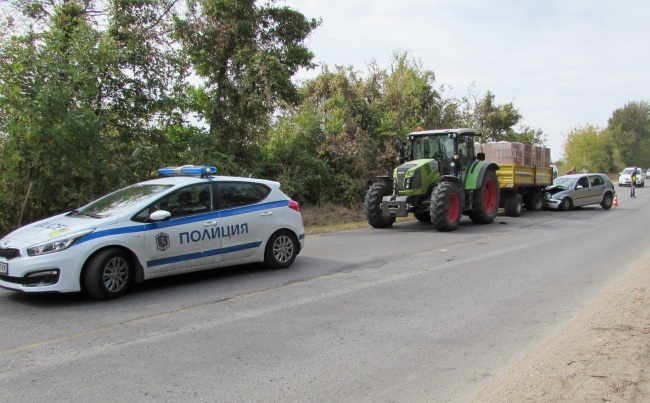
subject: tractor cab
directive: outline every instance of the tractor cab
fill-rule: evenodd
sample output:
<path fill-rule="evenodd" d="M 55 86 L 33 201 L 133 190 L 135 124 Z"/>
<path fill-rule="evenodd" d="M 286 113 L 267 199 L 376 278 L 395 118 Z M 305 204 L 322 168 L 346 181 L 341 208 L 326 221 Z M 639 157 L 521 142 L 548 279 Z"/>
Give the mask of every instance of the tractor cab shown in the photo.
<path fill-rule="evenodd" d="M 474 151 L 474 137 L 482 135 L 477 131 L 472 129 L 456 129 L 454 130 L 440 130 L 418 131 L 408 134 L 405 141 L 399 143 L 397 150 L 400 156 L 399 161 L 400 165 L 417 160 L 435 160 L 439 173 L 444 176 L 448 175 L 459 177 L 463 182 L 466 176 L 467 169 L 476 158 Z"/>

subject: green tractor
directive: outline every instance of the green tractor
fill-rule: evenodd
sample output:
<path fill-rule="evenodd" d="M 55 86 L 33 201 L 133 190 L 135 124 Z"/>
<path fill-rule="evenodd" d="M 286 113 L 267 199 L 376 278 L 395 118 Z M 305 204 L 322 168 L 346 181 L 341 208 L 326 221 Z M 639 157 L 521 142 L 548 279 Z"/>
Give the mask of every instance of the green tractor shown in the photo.
<path fill-rule="evenodd" d="M 497 164 L 486 162 L 482 153 L 476 156 L 474 150 L 475 137 L 480 136 L 479 132 L 473 129 L 446 129 L 440 130 L 418 131 L 408 134 L 405 141 L 396 142 L 396 149 L 399 153 L 399 165 L 394 171 L 392 177 L 386 176 L 378 177 L 382 180 L 372 185 L 366 193 L 364 207 L 368 223 L 375 228 L 387 228 L 392 226 L 397 217 L 405 217 L 412 212 L 418 221 L 431 222 L 438 231 L 452 231 L 458 228 L 462 214 L 468 215 L 474 223 L 484 224 L 493 222 L 499 208 L 499 184 L 496 172 L 499 168 Z"/>

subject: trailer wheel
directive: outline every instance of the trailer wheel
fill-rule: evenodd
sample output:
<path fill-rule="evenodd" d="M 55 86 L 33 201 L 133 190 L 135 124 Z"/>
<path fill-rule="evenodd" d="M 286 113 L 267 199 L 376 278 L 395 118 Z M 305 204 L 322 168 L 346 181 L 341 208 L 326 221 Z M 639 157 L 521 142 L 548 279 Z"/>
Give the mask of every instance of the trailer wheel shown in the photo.
<path fill-rule="evenodd" d="M 389 216 L 383 216 L 381 210 L 381 204 L 383 197 L 392 194 L 392 186 L 391 186 L 385 182 L 377 182 L 370 187 L 365 196 L 364 207 L 368 223 L 374 228 L 387 228 L 392 226 L 395 221 L 395 217 Z"/>
<path fill-rule="evenodd" d="M 461 190 L 454 182 L 443 182 L 435 188 L 431 196 L 430 210 L 431 220 L 436 229 L 443 232 L 456 230 L 459 226 L 462 214 L 462 205 L 463 195 Z"/>
<path fill-rule="evenodd" d="M 523 204 L 521 195 L 516 193 L 508 195 L 504 202 L 504 206 L 505 214 L 511 217 L 518 217 L 521 215 L 523 208 Z"/>
<path fill-rule="evenodd" d="M 493 222 L 498 211 L 499 201 L 499 188 L 498 179 L 495 171 L 489 170 L 484 173 L 483 182 L 480 188 L 474 191 L 474 196 L 472 210 L 469 215 L 471 220 L 475 223 L 480 224 L 485 224 Z"/>
<path fill-rule="evenodd" d="M 544 201 L 544 197 L 542 193 L 540 192 L 536 192 L 531 195 L 527 197 L 525 204 L 526 205 L 526 209 L 532 211 L 540 211 L 543 209 Z"/>

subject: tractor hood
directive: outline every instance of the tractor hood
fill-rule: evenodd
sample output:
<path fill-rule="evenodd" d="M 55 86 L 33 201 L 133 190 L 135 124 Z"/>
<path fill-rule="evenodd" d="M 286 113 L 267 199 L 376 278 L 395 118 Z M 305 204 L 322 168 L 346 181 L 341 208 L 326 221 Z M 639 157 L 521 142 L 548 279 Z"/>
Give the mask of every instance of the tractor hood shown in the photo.
<path fill-rule="evenodd" d="M 395 187 L 399 194 L 407 195 L 414 194 L 425 194 L 429 186 L 438 174 L 438 162 L 433 159 L 420 159 L 407 162 L 397 167 L 394 172 L 393 176 Z"/>

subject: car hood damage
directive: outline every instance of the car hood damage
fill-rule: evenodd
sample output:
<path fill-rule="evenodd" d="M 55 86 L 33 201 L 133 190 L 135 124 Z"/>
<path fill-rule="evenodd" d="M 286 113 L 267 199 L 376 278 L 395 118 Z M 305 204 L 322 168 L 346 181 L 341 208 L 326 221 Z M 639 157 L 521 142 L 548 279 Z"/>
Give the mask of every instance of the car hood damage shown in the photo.
<path fill-rule="evenodd" d="M 544 189 L 544 193 L 548 193 L 552 195 L 569 190 L 569 189 L 563 186 L 556 185 L 552 185 Z"/>

